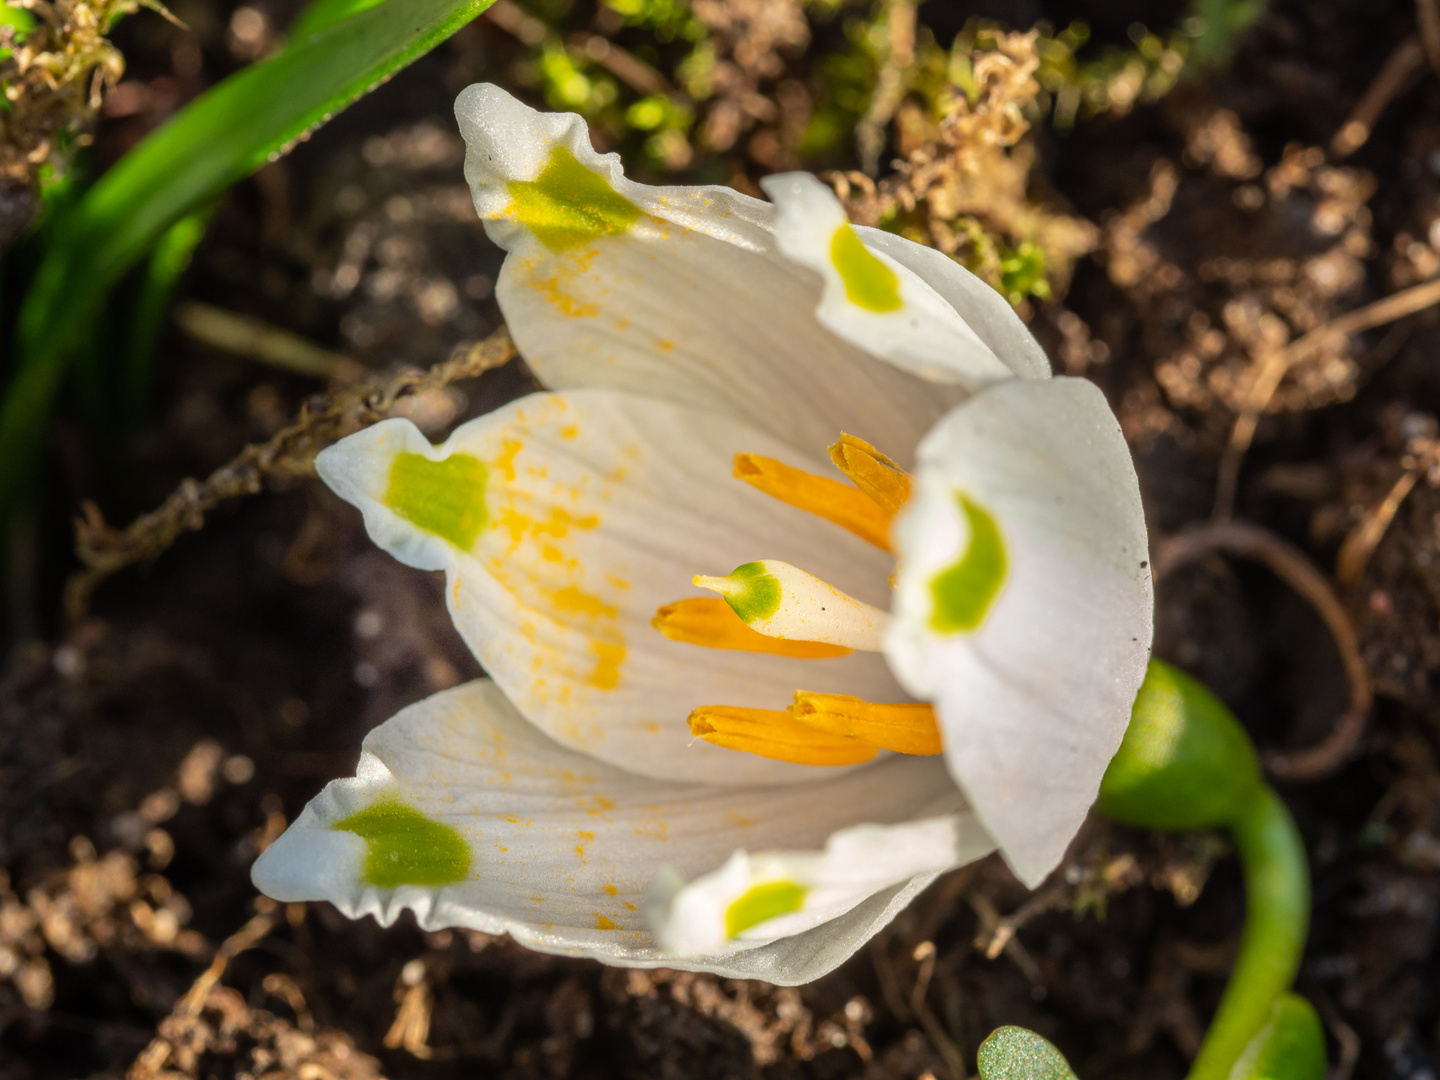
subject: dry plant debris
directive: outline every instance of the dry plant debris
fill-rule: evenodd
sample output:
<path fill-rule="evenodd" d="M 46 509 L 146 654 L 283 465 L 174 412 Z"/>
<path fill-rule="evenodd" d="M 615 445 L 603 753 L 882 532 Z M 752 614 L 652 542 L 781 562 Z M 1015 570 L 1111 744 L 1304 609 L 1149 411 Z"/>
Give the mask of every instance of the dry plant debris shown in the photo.
<path fill-rule="evenodd" d="M 1313 606 L 1329 630 L 1341 660 L 1350 688 L 1349 705 L 1332 732 L 1317 745 L 1301 750 L 1267 753 L 1264 763 L 1271 773 L 1285 780 L 1317 780 L 1335 772 L 1357 752 L 1373 702 L 1373 688 L 1350 615 L 1319 568 L 1298 548 L 1261 527 L 1247 522 L 1229 520 L 1193 525 L 1161 541 L 1156 548 L 1154 571 L 1157 581 L 1184 565 L 1196 562 L 1212 552 L 1224 552 L 1261 561 Z"/>
<path fill-rule="evenodd" d="M 1063 291 L 1075 260 L 1095 247 L 1099 232 L 1088 222 L 1050 209 L 1030 199 L 1030 175 L 1034 160 L 1034 146 L 1026 140 L 1040 95 L 1038 33 L 988 32 L 958 39 L 949 55 L 928 40 L 918 49 L 903 40 L 913 33 L 913 7 L 908 7 L 911 23 L 891 19 L 889 58 L 863 129 L 877 143 L 879 128 L 893 116 L 898 159 L 894 174 L 876 183 L 863 173 L 844 173 L 831 178 L 854 221 L 891 230 L 936 248 L 957 259 L 1017 304 L 1032 296 L 1042 299 Z M 896 92 L 909 85 L 917 88 L 915 93 Z M 904 13 L 908 6 L 897 4 L 890 10 Z"/>
<path fill-rule="evenodd" d="M 501 329 L 482 342 L 457 348 L 454 358 L 425 372 L 411 370 L 392 375 L 378 375 L 360 383 L 314 399 L 303 407 L 297 419 L 263 444 L 248 446 L 235 458 L 202 481 L 188 480 L 157 509 L 138 518 L 122 531 L 109 526 L 92 503 L 77 522 L 77 555 L 86 566 L 67 583 L 66 602 L 71 618 L 82 618 L 95 587 L 120 569 L 156 558 L 184 532 L 202 529 L 206 514 L 224 502 L 261 491 L 267 478 L 310 474 L 315 454 L 338 439 L 399 410 L 403 403 L 506 364 L 516 353 L 508 332 Z"/>
<path fill-rule="evenodd" d="M 302 994 L 292 979 L 266 979 L 266 992 L 283 1000 L 297 1015 L 298 1026 L 260 1009 L 252 1008 L 243 995 L 219 983 L 232 957 L 255 946 L 269 934 L 277 922 L 277 906 L 267 902 L 258 904 L 261 911 L 222 944 L 209 968 L 200 976 L 167 1018 L 161 1021 L 155 1038 L 126 1072 L 127 1080 L 177 1080 L 209 1078 L 220 1063 L 233 1075 L 286 1080 L 379 1080 L 383 1075 L 377 1060 L 357 1050 L 351 1037 L 339 1031 L 314 1032 Z"/>
<path fill-rule="evenodd" d="M 48 170 L 51 175 L 64 170 L 70 151 L 87 141 L 105 92 L 119 82 L 124 70 L 124 58 L 105 36 L 116 21 L 142 7 L 142 0 L 23 0 L 11 6 L 25 9 L 35 24 L 27 32 L 12 26 L 0 26 L 0 83 L 7 106 L 0 114 L 0 215 L 0 247 L 26 228 L 37 204 L 40 183 Z"/>
<path fill-rule="evenodd" d="M 113 851 L 100 858 L 88 838 L 76 837 L 69 845 L 75 864 L 43 885 L 29 890 L 23 901 L 11 891 L 7 877 L 0 876 L 0 981 L 10 981 L 28 1008 L 45 1011 L 53 1003 L 54 979 L 47 954 L 52 952 L 71 965 L 88 963 L 103 949 L 175 951 L 193 960 L 208 955 L 208 945 L 199 934 L 185 926 L 192 912 L 187 901 L 159 874 L 141 874 L 134 858 L 124 851 Z"/>
<path fill-rule="evenodd" d="M 744 980 L 722 980 L 710 975 L 666 970 L 610 969 L 601 980 L 612 996 L 627 998 L 629 1007 L 637 1010 L 642 1026 L 659 1028 L 678 1009 L 723 1022 L 745 1038 L 756 1066 L 768 1066 L 786 1057 L 808 1062 L 824 1051 L 849 1047 L 864 1064 L 870 1062 L 874 1054 L 862 1031 L 872 1014 L 868 1000 L 859 996 L 851 998 L 832 1016 L 821 1018 L 806 1004 L 800 989 Z"/>
<path fill-rule="evenodd" d="M 1137 348 L 1155 360 L 1154 376 L 1170 408 L 1214 426 L 1245 410 L 1260 370 L 1295 338 L 1325 326 L 1353 302 L 1365 278 L 1364 260 L 1374 253 L 1368 202 L 1376 187 L 1366 172 L 1326 164 L 1323 149 L 1288 146 L 1280 163 L 1263 172 L 1237 117 L 1227 111 L 1180 107 L 1172 110 L 1187 142 L 1184 166 L 1162 157 L 1152 166 L 1146 194 L 1105 221 L 1100 255 L 1110 279 L 1130 303 L 1137 326 Z M 1364 364 L 1347 339 L 1330 337 L 1289 366 L 1263 408 L 1268 412 L 1308 410 L 1352 398 Z M 1135 436 L 1145 421 L 1121 414 Z M 1201 201 L 1208 203 L 1205 213 L 1194 213 Z"/>

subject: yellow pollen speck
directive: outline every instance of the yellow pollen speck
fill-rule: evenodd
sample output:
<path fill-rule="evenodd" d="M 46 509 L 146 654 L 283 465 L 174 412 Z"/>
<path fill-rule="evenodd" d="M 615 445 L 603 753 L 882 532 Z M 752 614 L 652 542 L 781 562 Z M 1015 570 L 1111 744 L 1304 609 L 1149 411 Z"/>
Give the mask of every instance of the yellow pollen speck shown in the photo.
<path fill-rule="evenodd" d="M 625 907 L 632 912 L 637 910 L 637 906 L 633 903 L 629 902 L 625 902 Z"/>
<path fill-rule="evenodd" d="M 620 676 L 620 668 L 626 656 L 625 646 L 598 641 L 592 641 L 592 647 L 597 656 L 596 667 L 590 678 L 591 684 L 602 690 L 613 690 L 618 684 Z"/>
<path fill-rule="evenodd" d="M 556 611 L 561 614 L 578 615 L 593 618 L 616 618 L 617 609 L 599 598 L 584 592 L 578 587 L 572 585 L 556 590 L 551 595 Z"/>
<path fill-rule="evenodd" d="M 500 456 L 494 461 L 494 468 L 509 482 L 514 482 L 516 478 L 515 459 L 522 447 L 520 440 L 511 438 L 502 440 Z"/>
<path fill-rule="evenodd" d="M 601 312 L 597 304 L 580 301 L 563 289 L 558 275 L 546 279 L 532 278 L 531 283 L 535 289 L 541 293 L 548 302 L 563 314 L 572 318 L 597 318 Z"/>
<path fill-rule="evenodd" d="M 617 895 L 617 888 L 612 884 L 606 884 L 603 888 L 606 894 L 613 897 Z"/>
<path fill-rule="evenodd" d="M 667 339 L 661 339 L 656 341 L 656 347 L 662 351 L 672 351 L 676 347 L 675 342 Z"/>
<path fill-rule="evenodd" d="M 559 434 L 563 440 L 573 440 L 578 436 L 579 432 L 578 424 L 571 424 L 560 429 Z"/>
<path fill-rule="evenodd" d="M 618 930 L 619 926 L 600 913 L 596 912 L 596 929 L 601 931 Z"/>

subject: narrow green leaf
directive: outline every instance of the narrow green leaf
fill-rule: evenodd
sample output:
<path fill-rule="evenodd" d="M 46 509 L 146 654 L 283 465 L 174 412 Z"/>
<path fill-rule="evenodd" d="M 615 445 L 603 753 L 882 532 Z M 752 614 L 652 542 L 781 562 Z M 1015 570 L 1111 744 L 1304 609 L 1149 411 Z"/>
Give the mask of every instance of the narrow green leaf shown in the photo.
<path fill-rule="evenodd" d="M 1034 1032 L 1018 1026 L 1006 1026 L 996 1030 L 982 1043 L 977 1053 L 977 1067 L 981 1080 L 1076 1080 L 1075 1074 L 1062 1054 L 1049 1042 Z"/>
<path fill-rule="evenodd" d="M 166 320 L 173 294 L 203 236 L 214 207 L 208 204 L 177 221 L 160 238 L 151 252 L 130 315 L 117 383 L 118 410 L 122 423 L 131 428 L 138 427 L 145 413 L 151 388 L 154 353 Z"/>
<path fill-rule="evenodd" d="M 0 407 L 0 515 L 6 516 L 27 483 L 69 352 L 84 335 L 110 289 L 175 221 L 294 145 L 316 127 L 479 15 L 492 0 L 399 0 L 370 7 L 299 39 L 276 55 L 229 78 L 192 103 L 105 174 L 62 221 L 18 313 L 16 370 Z"/>
<path fill-rule="evenodd" d="M 347 18 L 376 6 L 386 0 L 313 0 L 297 16 L 287 30 L 287 38 L 290 43 L 296 43 Z"/>

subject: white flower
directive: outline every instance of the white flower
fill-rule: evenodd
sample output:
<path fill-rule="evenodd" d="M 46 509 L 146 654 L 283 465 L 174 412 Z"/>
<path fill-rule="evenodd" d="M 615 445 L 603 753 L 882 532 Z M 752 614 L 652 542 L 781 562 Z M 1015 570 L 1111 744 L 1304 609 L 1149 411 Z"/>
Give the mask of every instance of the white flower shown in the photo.
<path fill-rule="evenodd" d="M 507 932 L 531 947 L 625 964 L 691 967 L 794 984 L 838 965 L 938 874 L 998 848 L 1032 886 L 1057 864 L 1092 802 L 1145 670 L 1151 635 L 1150 579 L 1137 481 L 1117 423 L 1091 383 L 1051 377 L 1044 355 L 1004 300 L 941 253 L 879 231 L 851 227 L 831 192 L 807 174 L 770 178 L 771 205 L 720 187 L 646 187 L 626 180 L 614 155 L 595 155 L 579 117 L 536 113 L 493 86 L 472 86 L 456 102 L 475 203 L 491 237 L 508 251 L 496 292 L 520 352 L 548 389 L 465 424 L 435 448 L 406 420 L 380 422 L 320 455 L 321 477 L 362 511 L 371 537 L 407 565 L 445 571 L 450 614 L 491 678 L 444 692 L 405 710 L 368 736 L 355 778 L 332 782 L 254 866 L 256 885 L 279 900 L 322 899 L 387 923 L 409 907 L 422 924 Z"/>

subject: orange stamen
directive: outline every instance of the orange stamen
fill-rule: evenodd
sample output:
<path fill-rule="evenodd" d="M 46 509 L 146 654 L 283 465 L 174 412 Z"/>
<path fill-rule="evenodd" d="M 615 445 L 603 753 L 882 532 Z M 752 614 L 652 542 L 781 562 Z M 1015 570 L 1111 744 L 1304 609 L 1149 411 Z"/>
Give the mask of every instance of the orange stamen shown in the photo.
<path fill-rule="evenodd" d="M 797 692 L 789 712 L 800 723 L 833 735 L 851 737 L 903 754 L 928 756 L 941 754 L 943 747 L 933 708 L 926 704 L 874 704 L 849 695 L 802 692 Z"/>
<path fill-rule="evenodd" d="M 689 714 L 688 722 L 692 735 L 717 746 L 752 753 L 767 758 L 801 764 L 824 766 L 835 766 L 861 763 L 873 758 L 878 748 L 874 745 L 851 737 L 831 734 L 798 722 L 786 711 L 728 706 L 703 706 Z"/>
<path fill-rule="evenodd" d="M 776 638 L 761 634 L 746 625 L 722 597 L 682 599 L 660 607 L 652 619 L 652 625 L 669 639 L 713 648 L 765 653 L 808 659 L 830 658 L 848 655 L 852 650 L 846 647 L 817 642 Z"/>
<path fill-rule="evenodd" d="M 877 451 L 874 446 L 851 435 L 842 433 L 841 439 L 828 448 L 832 462 L 866 495 L 893 517 L 902 507 L 911 494 L 912 478 L 892 460 Z"/>
<path fill-rule="evenodd" d="M 734 456 L 733 475 L 787 504 L 817 515 L 849 531 L 883 550 L 890 551 L 889 527 L 892 514 L 861 490 L 857 490 L 837 481 L 800 470 L 772 458 L 742 452 Z"/>

